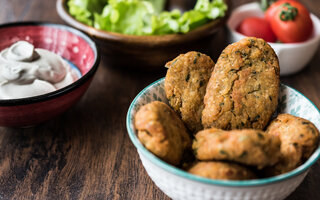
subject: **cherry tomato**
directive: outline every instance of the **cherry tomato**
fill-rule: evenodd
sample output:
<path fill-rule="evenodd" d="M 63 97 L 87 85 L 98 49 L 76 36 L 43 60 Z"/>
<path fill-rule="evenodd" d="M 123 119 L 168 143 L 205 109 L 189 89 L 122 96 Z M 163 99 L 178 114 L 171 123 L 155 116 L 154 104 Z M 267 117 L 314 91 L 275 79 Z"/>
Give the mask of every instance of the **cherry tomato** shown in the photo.
<path fill-rule="evenodd" d="M 277 40 L 275 35 L 272 30 L 269 24 L 264 18 L 254 17 L 251 17 L 244 19 L 240 24 L 236 30 L 244 35 L 254 37 L 261 38 L 268 42 L 274 42 Z"/>
<path fill-rule="evenodd" d="M 311 36 L 313 29 L 313 24 L 309 13 L 307 9 L 303 5 L 296 1 L 291 1 L 289 2 L 284 2 L 280 3 L 274 12 L 271 21 L 271 27 L 273 31 L 281 42 L 287 43 L 291 43 L 302 42 L 306 40 Z"/>
<path fill-rule="evenodd" d="M 285 2 L 291 2 L 296 0 L 280 0 L 278 1 L 277 1 L 270 5 L 270 7 L 266 10 L 265 15 L 266 20 L 270 23 L 271 23 L 271 21 L 279 5 L 283 4 Z"/>

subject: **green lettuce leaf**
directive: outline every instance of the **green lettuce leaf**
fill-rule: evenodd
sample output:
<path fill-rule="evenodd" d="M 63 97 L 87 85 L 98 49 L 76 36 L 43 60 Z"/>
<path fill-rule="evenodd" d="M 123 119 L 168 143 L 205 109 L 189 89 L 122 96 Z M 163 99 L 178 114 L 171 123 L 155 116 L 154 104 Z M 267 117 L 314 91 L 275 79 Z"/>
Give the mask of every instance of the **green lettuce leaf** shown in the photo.
<path fill-rule="evenodd" d="M 69 9 L 69 13 L 73 16 L 79 21 L 88 25 L 92 26 L 93 24 L 93 17 L 94 13 L 99 13 L 103 10 L 102 9 L 106 4 L 108 0 L 69 0 L 67 4 L 68 4 Z"/>
<path fill-rule="evenodd" d="M 198 0 L 194 9 L 181 14 L 180 10 L 164 11 L 165 0 L 69 0 L 68 3 L 70 14 L 80 21 L 84 23 L 99 29 L 126 34 L 135 35 L 158 35 L 178 33 L 186 33 L 210 21 L 224 16 L 227 9 L 227 7 L 223 0 Z"/>
<path fill-rule="evenodd" d="M 157 15 L 161 13 L 164 9 L 164 8 L 166 1 L 164 0 L 145 0 L 151 3 L 153 5 L 155 12 Z"/>
<path fill-rule="evenodd" d="M 206 14 L 197 10 L 190 10 L 192 11 L 185 12 L 181 18 L 179 20 L 180 27 L 180 31 L 183 33 L 186 33 L 202 25 L 207 23 L 209 21 L 207 17 L 206 18 Z"/>
<path fill-rule="evenodd" d="M 208 19 L 215 19 L 219 17 L 223 17 L 224 16 L 227 9 L 227 5 L 225 4 L 223 0 L 216 0 L 212 1 L 208 0 L 198 0 L 195 6 L 194 10 L 196 10 L 201 12 L 204 14 L 205 14 Z"/>
<path fill-rule="evenodd" d="M 181 12 L 178 10 L 174 10 L 170 12 L 165 11 L 163 12 L 158 16 L 153 16 L 152 27 L 152 34 L 156 35 L 160 35 L 167 34 L 175 33 L 179 32 L 180 28 L 179 22 L 178 21 L 181 16 Z"/>
<path fill-rule="evenodd" d="M 136 35 L 140 35 L 147 34 L 150 32 L 145 25 L 150 24 L 151 17 L 154 12 L 154 8 L 152 4 L 147 1 L 131 0 L 109 0 L 109 4 L 105 6 L 101 15 L 96 14 L 94 17 L 95 21 L 94 26 L 101 29 L 116 32 L 127 34 Z"/>

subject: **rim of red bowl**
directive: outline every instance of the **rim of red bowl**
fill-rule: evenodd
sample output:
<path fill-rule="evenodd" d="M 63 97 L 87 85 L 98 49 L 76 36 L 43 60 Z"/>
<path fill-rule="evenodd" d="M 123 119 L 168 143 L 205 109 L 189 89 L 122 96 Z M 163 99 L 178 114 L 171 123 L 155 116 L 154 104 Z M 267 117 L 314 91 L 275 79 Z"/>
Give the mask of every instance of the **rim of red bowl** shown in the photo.
<path fill-rule="evenodd" d="M 47 22 L 42 22 L 28 21 L 26 22 L 18 22 L 8 23 L 0 25 L 0 29 L 9 27 L 22 26 L 44 26 L 53 27 L 59 29 L 65 30 L 80 37 L 87 42 L 94 53 L 95 57 L 94 63 L 91 67 L 89 71 L 83 75 L 77 80 L 71 84 L 67 86 L 52 92 L 30 97 L 15 99 L 0 99 L 0 106 L 14 106 L 30 104 L 45 101 L 61 96 L 74 90 L 82 85 L 95 74 L 100 62 L 100 55 L 96 45 L 92 38 L 86 34 L 76 29 L 66 25 Z"/>

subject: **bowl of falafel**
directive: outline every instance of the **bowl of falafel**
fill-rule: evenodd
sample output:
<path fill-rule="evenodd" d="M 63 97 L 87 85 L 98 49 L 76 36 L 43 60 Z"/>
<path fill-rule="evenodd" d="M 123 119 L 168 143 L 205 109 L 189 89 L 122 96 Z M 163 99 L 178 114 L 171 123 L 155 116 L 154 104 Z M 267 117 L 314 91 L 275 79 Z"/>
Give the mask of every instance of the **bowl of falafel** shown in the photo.
<path fill-rule="evenodd" d="M 319 135 L 320 121 L 320 111 L 313 103 L 302 94 L 290 87 L 280 83 L 280 68 L 277 56 L 271 46 L 262 39 L 250 37 L 229 45 L 222 52 L 216 63 L 208 56 L 199 52 L 190 52 L 180 55 L 166 64 L 167 70 L 166 77 L 154 82 L 139 93 L 130 105 L 127 116 L 127 127 L 129 136 L 137 150 L 143 165 L 150 177 L 159 188 L 172 199 L 283 199 L 292 193 L 304 179 L 310 168 L 320 157 Z"/>

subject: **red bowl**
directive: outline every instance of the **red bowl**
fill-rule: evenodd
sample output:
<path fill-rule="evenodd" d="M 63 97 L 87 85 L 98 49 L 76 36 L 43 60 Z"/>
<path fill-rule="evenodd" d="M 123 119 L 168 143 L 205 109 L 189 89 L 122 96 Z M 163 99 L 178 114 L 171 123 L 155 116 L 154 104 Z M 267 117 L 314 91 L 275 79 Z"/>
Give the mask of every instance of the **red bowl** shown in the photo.
<path fill-rule="evenodd" d="M 0 100 L 0 126 L 13 127 L 23 127 L 35 125 L 50 119 L 64 112 L 72 105 L 76 103 L 88 88 L 97 69 L 100 61 L 100 57 L 96 45 L 89 36 L 75 29 L 68 26 L 57 24 L 37 22 L 23 22 L 19 23 L 13 23 L 0 25 L 0 51 L 14 43 L 20 40 L 24 40 L 30 42 L 37 48 L 42 48 L 53 52 L 61 56 L 76 66 L 81 73 L 81 77 L 73 83 L 65 87 L 55 91 L 41 95 L 26 98 L 16 99 Z"/>

